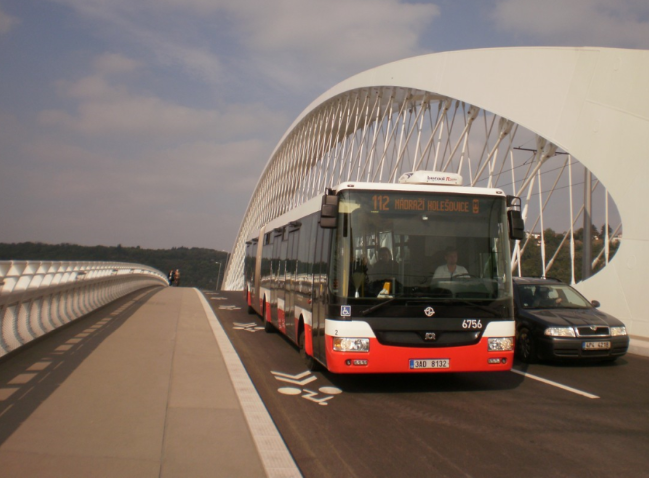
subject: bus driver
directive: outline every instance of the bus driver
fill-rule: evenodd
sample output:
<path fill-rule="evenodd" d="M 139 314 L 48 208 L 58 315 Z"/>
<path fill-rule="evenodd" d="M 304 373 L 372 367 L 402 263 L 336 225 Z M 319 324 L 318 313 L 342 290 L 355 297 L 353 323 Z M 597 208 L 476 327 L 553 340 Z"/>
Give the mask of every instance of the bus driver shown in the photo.
<path fill-rule="evenodd" d="M 468 275 L 468 271 L 463 266 L 457 265 L 458 255 L 457 249 L 450 246 L 445 251 L 445 258 L 446 264 L 439 266 L 435 271 L 433 277 L 435 279 L 447 279 L 451 280 L 453 277 L 457 277 L 463 275 Z"/>

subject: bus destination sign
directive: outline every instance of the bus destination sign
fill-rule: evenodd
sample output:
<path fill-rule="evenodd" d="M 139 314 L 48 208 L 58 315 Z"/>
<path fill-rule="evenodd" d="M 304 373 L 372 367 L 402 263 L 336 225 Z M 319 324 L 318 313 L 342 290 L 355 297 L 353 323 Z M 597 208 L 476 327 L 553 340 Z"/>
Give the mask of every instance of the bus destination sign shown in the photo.
<path fill-rule="evenodd" d="M 400 211 L 413 211 L 470 214 L 480 214 L 480 199 L 442 198 L 444 197 L 434 199 L 421 197 L 417 198 L 394 195 L 372 195 L 373 207 L 373 211 L 381 212 Z"/>

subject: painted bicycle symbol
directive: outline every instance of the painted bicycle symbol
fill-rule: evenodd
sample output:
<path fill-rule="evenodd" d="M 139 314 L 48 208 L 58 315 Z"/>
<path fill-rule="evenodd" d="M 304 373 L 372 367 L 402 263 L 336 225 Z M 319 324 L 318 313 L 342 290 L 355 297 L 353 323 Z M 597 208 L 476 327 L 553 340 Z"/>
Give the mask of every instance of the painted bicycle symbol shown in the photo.
<path fill-rule="evenodd" d="M 289 386 L 284 386 L 277 389 L 281 394 L 290 395 L 302 395 L 303 398 L 316 403 L 322 406 L 326 406 L 329 400 L 333 399 L 335 395 L 342 393 L 341 389 L 331 386 L 325 386 L 318 388 L 318 392 L 305 388 L 301 388 Z M 271 372 L 277 380 L 298 386 L 304 386 L 318 379 L 309 371 L 294 375 L 273 371 Z M 323 397 L 317 397 L 322 395 L 326 395 Z"/>

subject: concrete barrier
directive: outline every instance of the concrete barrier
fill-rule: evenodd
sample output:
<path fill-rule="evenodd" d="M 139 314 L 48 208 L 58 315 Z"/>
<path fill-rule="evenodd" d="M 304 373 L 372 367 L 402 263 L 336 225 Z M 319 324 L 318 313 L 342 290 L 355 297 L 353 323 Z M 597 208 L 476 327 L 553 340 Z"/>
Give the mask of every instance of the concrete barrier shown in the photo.
<path fill-rule="evenodd" d="M 89 313 L 94 310 L 136 290 L 155 285 L 164 286 L 168 285 L 167 277 L 159 271 L 145 265 L 111 262 L 55 261 L 0 261 L 0 357 L 30 342 L 39 337 Z"/>

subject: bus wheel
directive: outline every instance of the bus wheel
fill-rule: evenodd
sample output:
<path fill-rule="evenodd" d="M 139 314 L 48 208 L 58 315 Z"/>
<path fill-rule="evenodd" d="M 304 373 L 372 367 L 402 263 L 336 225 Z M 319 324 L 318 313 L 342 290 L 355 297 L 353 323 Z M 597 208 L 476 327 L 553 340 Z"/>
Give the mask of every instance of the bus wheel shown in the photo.
<path fill-rule="evenodd" d="M 264 329 L 266 333 L 271 333 L 275 332 L 275 329 L 272 323 L 267 320 L 266 311 L 266 300 L 264 299 L 262 314 L 262 318 L 264 323 Z"/>
<path fill-rule="evenodd" d="M 249 298 L 248 292 L 246 292 L 247 308 L 248 315 L 249 314 L 255 314 L 255 311 L 250 303 Z"/>
<path fill-rule="evenodd" d="M 307 354 L 305 348 L 305 333 L 303 329 L 300 334 L 299 341 L 300 355 L 308 370 L 313 371 L 318 371 L 321 365 L 312 357 Z"/>

